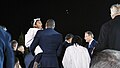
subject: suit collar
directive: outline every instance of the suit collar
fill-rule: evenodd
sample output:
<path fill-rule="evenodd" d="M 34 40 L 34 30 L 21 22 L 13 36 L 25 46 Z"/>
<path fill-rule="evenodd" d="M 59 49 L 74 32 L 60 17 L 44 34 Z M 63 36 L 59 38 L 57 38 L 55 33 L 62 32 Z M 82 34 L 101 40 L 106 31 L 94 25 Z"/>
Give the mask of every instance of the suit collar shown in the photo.
<path fill-rule="evenodd" d="M 51 30 L 52 29 L 53 31 L 53 28 L 48 28 L 45 30 Z"/>

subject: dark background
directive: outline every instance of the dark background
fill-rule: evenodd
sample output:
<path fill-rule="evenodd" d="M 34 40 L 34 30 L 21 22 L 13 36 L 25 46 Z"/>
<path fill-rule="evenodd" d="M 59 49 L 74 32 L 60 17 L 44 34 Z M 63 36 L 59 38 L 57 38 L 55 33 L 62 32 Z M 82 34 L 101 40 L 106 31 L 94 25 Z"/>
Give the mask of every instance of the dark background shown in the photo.
<path fill-rule="evenodd" d="M 8 30 L 12 37 L 12 39 L 16 39 L 17 40 L 21 32 L 24 34 L 26 34 L 28 30 L 31 26 L 31 21 L 35 18 L 40 17 L 43 24 L 44 25 L 47 19 L 51 18 L 55 20 L 56 22 L 56 28 L 54 29 L 63 34 L 63 38 L 67 33 L 70 33 L 80 35 L 83 39 L 84 37 L 84 32 L 88 30 L 92 31 L 94 33 L 95 37 L 96 41 L 97 40 L 99 33 L 99 32 L 101 25 L 111 19 L 110 15 L 110 11 L 109 8 L 110 8 L 112 4 L 119 3 L 120 3 L 120 0 L 32 0 L 34 1 L 30 0 L 0 0 L 0 24 L 6 26 Z"/>

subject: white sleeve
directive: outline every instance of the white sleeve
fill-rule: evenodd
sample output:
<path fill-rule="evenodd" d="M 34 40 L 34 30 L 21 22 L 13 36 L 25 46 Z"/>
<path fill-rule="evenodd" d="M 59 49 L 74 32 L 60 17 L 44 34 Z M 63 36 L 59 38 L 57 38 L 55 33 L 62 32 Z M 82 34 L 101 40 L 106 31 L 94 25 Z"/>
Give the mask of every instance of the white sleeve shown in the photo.
<path fill-rule="evenodd" d="M 34 37 L 33 36 L 33 30 L 30 28 L 25 36 L 25 45 L 26 47 L 30 47 L 30 46 L 32 42 Z"/>
<path fill-rule="evenodd" d="M 38 53 L 42 53 L 43 52 L 39 45 L 35 48 L 34 54 L 35 53 L 36 56 Z"/>

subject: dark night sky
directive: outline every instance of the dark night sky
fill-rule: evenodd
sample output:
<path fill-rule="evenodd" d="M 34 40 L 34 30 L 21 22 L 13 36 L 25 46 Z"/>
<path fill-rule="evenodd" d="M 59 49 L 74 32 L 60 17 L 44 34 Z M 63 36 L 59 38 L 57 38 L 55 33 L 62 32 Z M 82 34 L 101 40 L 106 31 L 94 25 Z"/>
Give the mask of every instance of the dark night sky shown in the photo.
<path fill-rule="evenodd" d="M 55 30 L 56 30 L 62 33 L 64 37 L 67 33 L 79 34 L 83 39 L 84 33 L 87 30 L 91 30 L 95 35 L 96 40 L 98 37 L 100 28 L 102 24 L 106 22 L 110 19 L 111 19 L 109 13 L 110 15 L 110 13 L 109 9 L 111 5 L 116 3 L 120 3 L 120 0 L 62 0 L 32 0 L 34 1 L 27 0 L 29 1 L 23 0 L 0 0 L 0 7 L 1 11 L 0 16 L 0 24 L 4 25 L 7 27 L 8 31 L 12 36 L 12 39 L 18 39 L 18 37 L 22 31 L 25 34 L 27 31 L 31 26 L 30 22 L 34 19 L 32 18 L 40 17 L 44 25 L 47 19 L 52 18 L 56 21 L 56 26 Z"/>

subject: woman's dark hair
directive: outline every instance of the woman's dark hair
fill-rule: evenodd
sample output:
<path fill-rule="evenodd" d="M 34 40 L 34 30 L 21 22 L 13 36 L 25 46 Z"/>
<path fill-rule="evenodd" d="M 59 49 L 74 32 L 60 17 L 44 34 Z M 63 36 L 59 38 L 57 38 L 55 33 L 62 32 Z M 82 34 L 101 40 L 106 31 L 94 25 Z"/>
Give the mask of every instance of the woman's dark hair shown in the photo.
<path fill-rule="evenodd" d="M 82 38 L 80 36 L 76 35 L 75 35 L 72 40 L 72 45 L 78 43 L 76 44 L 82 45 Z"/>

